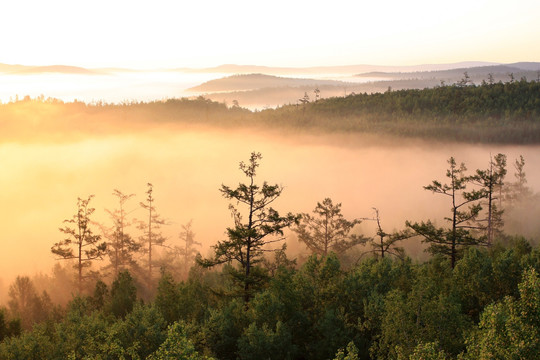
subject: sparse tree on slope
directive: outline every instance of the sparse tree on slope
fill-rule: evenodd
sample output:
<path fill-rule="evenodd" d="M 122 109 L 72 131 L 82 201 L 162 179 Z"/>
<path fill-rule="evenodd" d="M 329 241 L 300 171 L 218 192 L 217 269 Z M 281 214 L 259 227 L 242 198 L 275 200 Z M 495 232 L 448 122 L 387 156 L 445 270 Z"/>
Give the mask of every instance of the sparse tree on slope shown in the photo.
<path fill-rule="evenodd" d="M 180 254 L 183 258 L 184 272 L 187 276 L 190 266 L 193 264 L 193 261 L 198 253 L 194 246 L 203 246 L 200 242 L 195 241 L 195 234 L 192 229 L 192 219 L 186 224 L 182 226 L 182 231 L 179 235 L 179 238 L 184 242 L 184 246 L 178 248 Z"/>
<path fill-rule="evenodd" d="M 502 232 L 503 221 L 502 216 L 503 212 L 499 205 L 497 206 L 496 200 L 501 200 L 502 189 L 504 182 L 504 178 L 506 174 L 506 156 L 503 154 L 497 154 L 494 158 L 490 160 L 489 168 L 485 170 L 477 170 L 475 175 L 472 180 L 481 187 L 485 194 L 485 205 L 487 213 L 485 218 L 479 220 L 480 225 L 486 232 L 486 242 L 488 246 L 492 245 L 495 236 Z"/>
<path fill-rule="evenodd" d="M 424 189 L 446 196 L 451 201 L 451 216 L 444 219 L 450 223 L 450 228 L 437 228 L 429 219 L 427 222 L 413 223 L 407 222 L 406 224 L 418 234 L 424 237 L 424 242 L 429 243 L 428 251 L 434 254 L 441 254 L 450 258 L 452 269 L 454 267 L 462 248 L 467 246 L 480 244 L 481 240 L 474 236 L 473 231 L 480 227 L 473 225 L 482 209 L 479 200 L 485 197 L 485 193 L 484 189 L 467 191 L 467 186 L 471 181 L 471 177 L 465 174 L 466 168 L 462 162 L 459 167 L 453 157 L 448 160 L 449 166 L 446 175 L 450 181 L 447 185 L 435 180 Z"/>
<path fill-rule="evenodd" d="M 257 264 L 263 260 L 262 255 L 265 250 L 266 245 L 282 240 L 283 230 L 296 221 L 297 217 L 290 213 L 285 216 L 280 216 L 278 212 L 270 206 L 282 193 L 283 187 L 279 185 L 269 185 L 266 181 L 261 185 L 255 184 L 256 170 L 262 157 L 260 153 L 252 152 L 248 163 L 240 162 L 240 169 L 248 179 L 248 184 L 240 183 L 235 189 L 223 184 L 220 190 L 225 199 L 236 201 L 236 205 L 230 203 L 229 207 L 234 221 L 234 226 L 227 228 L 228 239 L 219 242 L 214 246 L 215 254 L 213 259 L 200 261 L 203 266 L 213 266 L 218 264 L 235 262 L 239 264 L 239 269 L 231 268 L 231 276 L 241 285 L 243 298 L 246 303 L 250 301 L 254 287 L 260 280 L 259 272 L 255 271 Z M 243 215 L 240 209 L 239 205 L 246 209 Z"/>
<path fill-rule="evenodd" d="M 62 259 L 69 260 L 76 260 L 76 268 L 78 272 L 78 292 L 82 293 L 83 272 L 83 268 L 91 266 L 92 261 L 103 258 L 108 245 L 104 242 L 100 242 L 100 235 L 95 235 L 90 227 L 91 223 L 90 217 L 93 213 L 95 209 L 90 207 L 89 203 L 93 196 L 92 194 L 86 199 L 78 198 L 77 205 L 77 212 L 72 219 L 67 219 L 63 222 L 73 226 L 68 226 L 58 229 L 68 236 L 65 239 L 57 243 L 51 248 L 51 252 Z"/>
<path fill-rule="evenodd" d="M 166 240 L 159 230 L 161 226 L 166 224 L 165 220 L 157 213 L 153 203 L 154 203 L 153 192 L 153 186 L 150 182 L 146 185 L 148 186 L 146 203 L 141 202 L 139 206 L 148 211 L 148 221 L 141 221 L 138 228 L 144 231 L 144 235 L 140 238 L 142 242 L 142 246 L 146 245 L 145 251 L 148 255 L 147 262 L 147 280 L 151 282 L 153 275 L 153 266 L 155 259 L 153 258 L 154 254 L 154 246 L 162 246 Z"/>
<path fill-rule="evenodd" d="M 127 195 L 116 189 L 114 189 L 113 195 L 117 197 L 118 199 L 119 208 L 112 211 L 110 210 L 106 210 L 113 221 L 113 228 L 108 231 L 103 229 L 106 237 L 110 240 L 108 248 L 108 253 L 114 273 L 114 277 L 118 277 L 119 272 L 135 264 L 134 254 L 136 254 L 142 246 L 132 238 L 130 234 L 126 233 L 126 227 L 130 226 L 131 224 L 127 218 L 128 213 L 126 212 L 125 205 L 126 202 L 136 194 L 131 194 Z"/>
<path fill-rule="evenodd" d="M 382 228 L 379 212 L 378 208 L 372 208 L 375 212 L 375 218 L 366 218 L 362 220 L 369 220 L 376 221 L 377 225 L 377 237 L 368 239 L 373 249 L 369 252 L 374 254 L 382 259 L 387 255 L 391 255 L 401 259 L 405 257 L 404 249 L 402 247 L 398 247 L 396 243 L 400 242 L 416 235 L 408 229 L 401 231 L 395 231 L 392 233 L 386 233 Z"/>
<path fill-rule="evenodd" d="M 331 250 L 337 254 L 342 253 L 355 245 L 365 243 L 368 239 L 360 235 L 350 234 L 354 226 L 362 222 L 358 218 L 351 221 L 346 220 L 341 213 L 341 203 L 334 204 L 330 198 L 325 198 L 322 203 L 318 202 L 314 210 L 312 215 L 305 213 L 301 214 L 301 219 L 299 224 L 293 229 L 298 235 L 299 241 L 304 243 L 313 253 L 326 256 Z"/>
<path fill-rule="evenodd" d="M 33 283 L 28 276 L 18 276 L 8 290 L 9 300 L 8 304 L 10 311 L 14 317 L 20 318 L 23 329 L 27 330 L 31 329 L 34 324 L 43 321 L 47 319 L 52 306 L 50 298 L 45 290 L 40 297 L 38 294 Z"/>

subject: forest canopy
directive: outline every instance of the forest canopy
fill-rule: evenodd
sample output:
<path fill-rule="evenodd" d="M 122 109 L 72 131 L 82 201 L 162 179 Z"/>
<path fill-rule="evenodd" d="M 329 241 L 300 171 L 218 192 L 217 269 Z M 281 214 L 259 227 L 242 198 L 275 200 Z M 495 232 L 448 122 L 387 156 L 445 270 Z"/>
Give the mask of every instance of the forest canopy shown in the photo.
<path fill-rule="evenodd" d="M 341 213 L 341 203 L 334 204 L 329 197 L 318 203 L 313 213 L 281 216 L 269 205 L 282 195 L 283 187 L 254 180 L 263 155 L 253 152 L 247 163 L 241 162 L 239 167 L 246 177 L 237 187 L 221 186 L 219 190 L 225 199 L 231 201 L 232 225 L 227 229 L 228 239 L 214 245 L 215 257 L 205 260 L 193 250 L 196 243 L 188 222 L 180 236 L 186 247 L 175 248 L 160 240 L 159 225 L 164 225 L 156 211 L 152 184 L 148 184 L 147 201 L 139 205 L 150 213 L 140 225 L 145 232 L 137 246 L 131 246 L 132 239 L 123 206 L 132 197 L 115 189 L 119 209 L 109 211 L 114 231 L 106 234 L 109 250 L 104 260 L 111 264 L 86 270 L 83 277 L 76 260 L 73 269 L 57 267 L 53 282 L 72 283 L 72 297 L 66 304 L 55 303 L 47 290 L 38 291 L 35 280 L 19 275 L 10 286 L 8 308 L 0 308 L 0 359 L 209 359 L 440 359 L 537 358 L 540 354 L 540 276 L 540 240 L 506 234 L 503 226 L 506 212 L 538 201 L 538 196 L 527 185 L 523 156 L 514 162 L 514 180 L 506 179 L 506 155 L 498 154 L 487 163 L 487 170 L 470 171 L 452 157 L 448 160 L 447 181 L 435 180 L 424 189 L 438 195 L 448 195 L 454 204 L 446 227 L 424 226 L 407 222 L 405 230 L 389 233 L 384 232 L 378 208 L 374 218 L 346 220 Z M 70 242 L 54 245 L 50 250 L 56 254 L 74 254 L 58 250 L 60 246 L 101 240 L 90 238 L 93 210 L 90 197 L 77 200 L 77 214 L 66 222 L 82 231 L 59 229 Z M 304 258 L 289 258 L 285 246 L 266 246 L 289 241 L 282 231 L 293 226 L 307 244 L 331 244 L 322 251 L 315 246 L 307 246 L 311 254 Z M 432 256 L 424 262 L 413 261 L 400 245 L 416 236 L 422 238 Z M 361 220 L 377 222 L 376 236 L 354 236 L 349 233 Z M 165 246 L 164 252 L 148 257 L 156 246 Z M 488 206 L 493 200 L 499 205 L 498 209 Z M 161 272 L 151 271 L 160 264 Z"/>

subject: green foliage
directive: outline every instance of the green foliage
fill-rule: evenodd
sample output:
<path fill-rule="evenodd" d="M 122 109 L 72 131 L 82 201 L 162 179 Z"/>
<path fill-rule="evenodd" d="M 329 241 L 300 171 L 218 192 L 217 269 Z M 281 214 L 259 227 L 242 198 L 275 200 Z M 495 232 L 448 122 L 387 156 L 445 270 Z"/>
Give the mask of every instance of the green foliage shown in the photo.
<path fill-rule="evenodd" d="M 493 289 L 496 284 L 493 277 L 493 267 L 492 260 L 487 251 L 475 248 L 470 248 L 465 251 L 462 259 L 458 261 L 452 275 L 452 287 L 459 298 L 462 305 L 462 311 L 476 321 L 478 321 L 480 313 L 485 306 L 489 304 L 496 298 Z"/>
<path fill-rule="evenodd" d="M 275 329 L 278 322 L 287 327 L 295 336 L 296 340 L 305 336 L 305 330 L 308 325 L 307 313 L 304 310 L 299 289 L 295 283 L 295 271 L 283 268 L 278 270 L 274 277 L 270 281 L 264 291 L 256 295 L 250 304 L 250 317 L 260 330 L 264 325 L 269 329 Z"/>
<path fill-rule="evenodd" d="M 5 308 L 0 308 L 0 342 L 7 337 L 16 336 L 20 335 L 21 331 L 21 324 L 20 319 L 8 319 L 7 312 Z"/>
<path fill-rule="evenodd" d="M 152 353 L 156 351 L 165 340 L 167 336 L 167 324 L 158 309 L 154 306 L 145 306 L 137 303 L 134 307 L 132 312 L 126 315 L 125 320 L 116 322 L 111 330 L 112 338 L 117 340 L 122 349 L 133 351 L 143 360 Z"/>
<path fill-rule="evenodd" d="M 53 356 L 48 356 L 43 359 L 144 359 L 151 353 L 157 350 L 166 338 L 166 324 L 158 310 L 151 306 L 136 305 L 131 313 L 127 314 L 124 320 L 108 316 L 99 311 L 92 311 L 91 306 L 85 298 L 77 298 L 70 304 L 70 308 L 64 320 L 54 325 L 53 329 L 47 333 L 54 349 Z"/>
<path fill-rule="evenodd" d="M 101 312 L 91 312 L 91 308 L 86 299 L 79 298 L 72 301 L 66 317 L 62 322 L 55 324 L 54 330 L 54 348 L 55 358 L 67 359 L 71 356 L 77 359 L 91 358 L 102 352 L 101 347 L 110 343 L 107 333 L 110 329 L 110 321 Z"/>
<path fill-rule="evenodd" d="M 346 350 L 342 349 L 339 349 L 335 356 L 334 360 L 358 360 L 359 358 L 358 354 L 358 350 L 354 343 L 353 342 L 349 342 L 347 346 Z"/>
<path fill-rule="evenodd" d="M 389 258 L 378 260 L 370 258 L 363 261 L 354 269 L 346 275 L 338 301 L 344 308 L 346 316 L 346 326 L 355 335 L 354 339 L 359 348 L 360 358 L 369 358 L 369 346 L 380 335 L 384 310 L 384 299 L 391 290 L 398 289 L 406 293 L 410 291 L 416 276 L 410 261 L 393 261 Z"/>
<path fill-rule="evenodd" d="M 183 323 L 176 322 L 168 327 L 167 336 L 165 340 L 154 353 L 151 354 L 145 359 L 150 360 L 202 360 L 206 359 L 210 360 L 212 359 L 199 355 L 191 341 L 188 339 Z"/>
<path fill-rule="evenodd" d="M 30 332 L 25 332 L 19 336 L 15 337 L 9 337 L 0 343 L 0 359 L 5 360 L 30 360 L 53 359 L 55 351 L 53 344 L 45 326 L 37 326 Z"/>
<path fill-rule="evenodd" d="M 99 280 L 96 283 L 94 291 L 93 296 L 89 298 L 89 302 L 94 310 L 103 310 L 105 306 L 109 300 L 109 292 L 106 284 L 103 281 Z"/>
<path fill-rule="evenodd" d="M 404 359 L 413 360 L 444 360 L 448 359 L 448 358 L 444 351 L 440 350 L 440 346 L 439 346 L 438 342 L 430 342 L 424 343 L 420 342 L 414 349 L 412 354 L 408 357 L 404 357 L 400 353 L 397 360 L 406 360 Z"/>
<path fill-rule="evenodd" d="M 335 353 L 337 348 L 345 346 L 351 336 L 350 331 L 346 325 L 346 318 L 342 305 L 339 301 L 339 295 L 343 290 L 343 281 L 344 275 L 341 269 L 339 261 L 335 253 L 330 253 L 328 257 L 312 255 L 296 275 L 293 282 L 298 293 L 299 306 L 306 321 L 303 326 L 302 333 L 302 346 L 301 350 L 308 358 L 317 359 L 331 358 Z"/>
<path fill-rule="evenodd" d="M 206 341 L 206 345 L 216 358 L 225 360 L 230 359 L 236 359 L 238 350 L 238 340 L 242 335 L 248 323 L 247 315 L 244 308 L 244 303 L 237 299 L 233 300 L 220 309 L 212 309 L 209 318 L 203 326 L 202 331 Z"/>
<path fill-rule="evenodd" d="M 180 319 L 180 308 L 182 305 L 180 302 L 180 291 L 178 286 L 170 273 L 164 272 L 158 284 L 157 294 L 155 300 L 155 306 L 158 308 L 168 324 L 171 324 Z"/>
<path fill-rule="evenodd" d="M 385 299 L 380 334 L 371 348 L 372 355 L 378 358 L 395 358 L 400 355 L 406 358 L 412 354 L 417 344 L 421 342 L 438 342 L 443 350 L 449 354 L 456 355 L 463 350 L 464 338 L 464 332 L 471 328 L 471 323 L 461 310 L 461 305 L 458 298 L 449 293 L 451 284 L 450 279 L 451 274 L 441 277 L 446 272 L 441 268 L 438 262 L 419 268 L 415 283 L 409 293 L 398 290 L 393 290 L 388 293 Z"/>
<path fill-rule="evenodd" d="M 121 271 L 111 286 L 111 292 L 110 301 L 108 305 L 108 310 L 115 316 L 124 318 L 127 314 L 131 312 L 136 301 L 137 289 L 134 280 L 128 271 Z"/>
<path fill-rule="evenodd" d="M 293 339 L 293 335 L 288 327 L 284 324 L 278 321 L 276 325 L 275 331 L 268 328 L 266 323 L 260 328 L 254 323 L 250 324 L 238 341 L 238 357 L 243 360 L 272 359 L 295 359 L 299 355 L 297 347 L 292 343 Z"/>
<path fill-rule="evenodd" d="M 540 280 L 534 268 L 524 272 L 522 281 L 519 285 L 520 299 L 509 297 L 500 302 L 487 306 L 482 315 L 478 330 L 467 339 L 467 358 L 474 359 L 532 359 L 540 357 Z"/>

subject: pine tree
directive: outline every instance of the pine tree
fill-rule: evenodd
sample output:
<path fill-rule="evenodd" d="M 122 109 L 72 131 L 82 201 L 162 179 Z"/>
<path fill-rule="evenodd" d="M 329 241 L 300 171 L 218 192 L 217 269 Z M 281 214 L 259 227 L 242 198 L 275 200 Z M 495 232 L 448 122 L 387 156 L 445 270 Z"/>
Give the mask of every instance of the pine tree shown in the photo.
<path fill-rule="evenodd" d="M 105 237 L 109 240 L 108 253 L 114 273 L 114 277 L 118 277 L 119 272 L 135 265 L 134 255 L 140 250 L 141 244 L 133 239 L 130 234 L 126 233 L 126 228 L 130 226 L 131 222 L 127 218 L 128 213 L 125 208 L 126 202 L 136 194 L 131 194 L 127 195 L 114 188 L 113 195 L 118 198 L 118 208 L 113 210 L 106 210 L 109 214 L 113 222 L 113 227 L 109 229 L 102 227 Z"/>
<path fill-rule="evenodd" d="M 383 229 L 381 223 L 379 211 L 377 208 L 373 208 L 375 214 L 375 218 L 365 218 L 362 220 L 369 220 L 376 221 L 377 225 L 377 237 L 368 239 L 368 241 L 373 249 L 367 253 L 373 253 L 383 259 L 387 255 L 391 255 L 401 259 L 405 257 L 404 248 L 396 246 L 398 242 L 403 241 L 416 235 L 408 229 L 401 231 L 395 231 L 391 233 L 386 233 Z"/>
<path fill-rule="evenodd" d="M 77 212 L 72 219 L 67 219 L 63 222 L 73 226 L 66 226 L 58 230 L 67 235 L 65 239 L 55 244 L 51 249 L 52 254 L 59 255 L 60 259 L 69 260 L 73 259 L 77 261 L 75 265 L 78 273 L 78 292 L 82 293 L 83 273 L 83 269 L 90 266 L 94 260 L 102 259 L 106 252 L 107 246 L 106 242 L 100 242 L 102 236 L 94 234 L 90 226 L 91 222 L 90 217 L 96 209 L 90 207 L 89 204 L 94 195 L 90 195 L 87 199 L 78 198 L 77 205 Z"/>
<path fill-rule="evenodd" d="M 261 271 L 256 265 L 263 260 L 262 254 L 267 250 L 266 245 L 283 240 L 283 229 L 297 221 L 297 217 L 290 213 L 285 216 L 280 216 L 278 212 L 269 206 L 282 194 L 283 187 L 279 185 L 269 185 L 266 181 L 261 185 L 255 184 L 256 170 L 262 157 L 260 153 L 252 152 L 248 163 L 240 162 L 240 169 L 248 179 L 248 184 L 240 183 L 235 189 L 223 184 L 220 190 L 222 194 L 226 199 L 234 201 L 236 205 L 230 203 L 229 207 L 234 221 L 234 226 L 227 228 L 228 239 L 219 242 L 214 247 L 214 259 L 199 260 L 202 265 L 207 267 L 225 263 L 237 263 L 239 268 L 230 267 L 230 275 L 242 288 L 241 292 L 245 303 L 249 302 L 256 287 L 262 280 Z M 243 216 L 239 205 L 243 207 L 246 211 Z"/>
<path fill-rule="evenodd" d="M 153 188 L 153 184 L 149 183 L 147 185 L 148 189 L 146 193 L 147 195 L 146 203 L 140 202 L 140 206 L 144 209 L 148 211 L 148 221 L 139 221 L 139 229 L 143 230 L 144 234 L 140 238 L 142 247 L 145 247 L 144 250 L 148 257 L 147 260 L 147 281 L 151 283 L 154 271 L 155 253 L 155 246 L 163 246 L 166 239 L 160 231 L 161 226 L 166 225 L 166 221 L 157 213 L 154 205 Z"/>
<path fill-rule="evenodd" d="M 486 244 L 489 246 L 493 245 L 494 237 L 502 233 L 503 220 L 502 217 L 503 211 L 500 205 L 498 206 L 495 200 L 499 200 L 499 204 L 502 197 L 502 190 L 504 183 L 504 178 L 506 174 L 506 155 L 498 153 L 495 157 L 490 159 L 489 168 L 485 170 L 476 170 L 476 175 L 472 178 L 473 182 L 480 186 L 484 192 L 485 196 L 486 217 L 478 220 L 480 227 L 486 231 Z"/>
<path fill-rule="evenodd" d="M 466 168 L 462 162 L 459 167 L 453 157 L 448 160 L 449 167 L 445 176 L 450 180 L 448 184 L 443 184 L 435 179 L 430 185 L 424 187 L 424 189 L 446 196 L 451 202 L 451 216 L 444 219 L 451 224 L 449 228 L 436 227 L 429 219 L 427 222 L 415 223 L 406 222 L 407 226 L 424 238 L 423 242 L 429 243 L 428 251 L 434 254 L 441 254 L 450 258 L 452 269 L 454 267 L 462 248 L 468 246 L 480 244 L 483 240 L 474 236 L 473 231 L 480 228 L 474 224 L 482 208 L 478 200 L 485 198 L 485 193 L 484 189 L 467 191 L 467 186 L 473 179 L 465 174 Z"/>
<path fill-rule="evenodd" d="M 350 234 L 355 225 L 362 223 L 358 218 L 351 221 L 345 219 L 341 212 L 341 203 L 334 204 L 330 198 L 325 198 L 322 202 L 318 202 L 314 210 L 312 215 L 305 213 L 300 214 L 300 223 L 293 229 L 298 235 L 298 240 L 304 243 L 313 253 L 326 256 L 331 250 L 337 254 L 342 253 L 354 246 L 360 244 L 365 243 L 368 239 L 355 234 Z"/>

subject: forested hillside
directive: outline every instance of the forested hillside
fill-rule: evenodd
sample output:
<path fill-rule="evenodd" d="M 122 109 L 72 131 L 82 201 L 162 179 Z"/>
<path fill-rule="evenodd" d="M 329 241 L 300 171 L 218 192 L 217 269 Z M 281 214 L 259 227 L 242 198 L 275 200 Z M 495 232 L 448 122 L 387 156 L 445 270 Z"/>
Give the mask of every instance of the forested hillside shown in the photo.
<path fill-rule="evenodd" d="M 384 228 L 378 209 L 372 218 L 345 219 L 340 205 L 327 198 L 317 203 L 312 213 L 280 213 L 272 207 L 285 187 L 258 178 L 258 168 L 265 165 L 261 154 L 253 152 L 247 161 L 240 162 L 239 169 L 244 181 L 235 186 L 223 185 L 218 189 L 233 216 L 224 240 L 216 242 L 209 257 L 197 254 L 197 241 L 189 223 L 180 234 L 185 246 L 167 247 L 159 228 L 166 223 L 155 208 L 152 183 L 147 185 L 146 199 L 139 204 L 149 215 L 138 225 L 143 234 L 137 241 L 132 235 L 125 205 L 133 195 L 114 190 L 119 207 L 109 211 L 113 226 L 100 228 L 93 221 L 92 196 L 77 199 L 77 212 L 68 217 L 59 231 L 65 239 L 51 244 L 51 251 L 63 265 L 57 266 L 52 277 L 18 276 L 10 286 L 8 307 L 0 309 L 0 359 L 459 359 L 532 359 L 540 357 L 540 239 L 506 234 L 505 222 L 515 209 L 529 210 L 540 198 L 528 185 L 523 156 L 508 166 L 504 153 L 487 160 L 485 169 L 470 170 L 450 156 L 446 173 L 424 186 L 425 190 L 448 200 L 448 215 L 443 219 L 426 219 L 420 222 L 407 222 L 403 229 L 390 231 Z M 312 254 L 306 258 L 290 258 L 286 251 L 291 239 L 284 235 L 289 228 Z M 431 257 L 425 262 L 412 261 L 405 248 L 412 238 L 421 239 Z M 364 220 L 377 223 L 376 234 L 360 234 L 354 228 Z M 64 304 L 51 300 L 67 285 L 72 297 Z"/>
<path fill-rule="evenodd" d="M 468 85 L 468 81 L 465 77 L 462 84 L 419 90 L 403 90 L 372 94 L 358 94 L 310 102 L 308 96 L 305 103 L 296 107 L 287 106 L 274 110 L 267 110 L 260 113 L 259 118 L 263 121 L 270 122 L 274 121 L 292 126 L 330 131 L 353 131 L 395 135 L 406 137 L 418 137 L 437 140 L 445 140 L 492 143 L 538 143 L 540 139 L 540 83 L 523 81 L 508 83 L 495 83 L 478 86 Z"/>
<path fill-rule="evenodd" d="M 250 111 L 235 103 L 227 105 L 200 97 L 196 99 L 173 99 L 149 103 L 127 102 L 123 104 L 107 104 L 103 103 L 87 104 L 79 102 L 65 103 L 52 99 L 24 99 L 0 105 L 0 125 L 11 132 L 0 134 L 0 138 L 22 136 L 44 136 L 58 134 L 58 132 L 78 134 L 84 132 L 101 134 L 134 131 L 167 125 L 206 125 L 223 128 L 243 127 L 314 133 L 364 133 L 443 141 L 515 144 L 540 144 L 540 83 L 535 81 L 530 82 L 523 80 L 504 83 L 487 83 L 478 86 L 470 84 L 465 76 L 461 84 L 421 90 L 403 90 L 372 94 L 353 94 L 343 97 L 319 99 L 319 92 L 298 94 L 299 103 L 261 111 Z"/>

